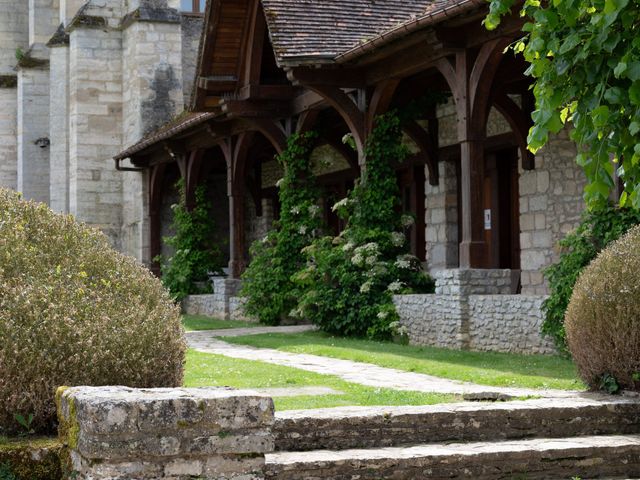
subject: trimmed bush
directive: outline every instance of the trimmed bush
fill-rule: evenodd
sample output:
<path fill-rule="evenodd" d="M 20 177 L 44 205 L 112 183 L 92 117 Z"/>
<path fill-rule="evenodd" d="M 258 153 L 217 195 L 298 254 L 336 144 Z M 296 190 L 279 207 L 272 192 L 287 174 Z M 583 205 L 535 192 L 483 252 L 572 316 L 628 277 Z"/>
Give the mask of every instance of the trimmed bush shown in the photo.
<path fill-rule="evenodd" d="M 566 313 L 565 325 L 569 349 L 584 381 L 593 389 L 603 389 L 614 392 L 620 388 L 640 391 L 640 225 L 603 250 L 578 278 Z"/>
<path fill-rule="evenodd" d="M 545 269 L 544 274 L 549 283 L 550 295 L 543 305 L 545 319 L 542 330 L 544 334 L 551 336 L 562 353 L 567 351 L 566 339 L 564 322 L 566 310 L 569 303 L 574 286 L 579 275 L 601 250 L 624 234 L 632 227 L 640 223 L 640 211 L 629 208 L 622 208 L 612 205 L 608 205 L 594 210 L 585 212 L 577 229 L 569 234 L 559 242 L 561 249 L 560 259 L 557 263 Z"/>
<path fill-rule="evenodd" d="M 16 415 L 34 416 L 30 428 L 39 433 L 53 433 L 56 423 L 55 390 L 62 385 L 124 385 L 134 387 L 172 387 L 182 385 L 185 345 L 179 310 L 159 281 L 151 273 L 132 258 L 119 254 L 110 248 L 107 238 L 102 233 L 75 222 L 72 217 L 54 214 L 45 205 L 24 201 L 14 192 L 0 188 L 0 433 L 17 433 L 23 429 L 16 420 Z"/>

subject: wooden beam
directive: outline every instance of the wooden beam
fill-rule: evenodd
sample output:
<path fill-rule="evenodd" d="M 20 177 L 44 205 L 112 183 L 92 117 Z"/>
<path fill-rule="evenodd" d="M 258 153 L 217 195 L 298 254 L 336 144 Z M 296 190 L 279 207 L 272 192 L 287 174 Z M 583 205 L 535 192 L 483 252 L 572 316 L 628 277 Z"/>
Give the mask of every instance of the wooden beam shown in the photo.
<path fill-rule="evenodd" d="M 295 67 L 287 69 L 287 78 L 295 85 L 305 85 L 309 84 L 333 86 L 344 88 L 364 88 L 366 85 L 365 70 L 356 68 L 322 68 Z"/>
<path fill-rule="evenodd" d="M 284 118 L 292 115 L 292 111 L 290 102 L 277 100 L 239 100 L 223 99 L 220 104 L 221 110 L 230 117 L 237 117 L 250 118 L 254 117 L 271 118 Z"/>
<path fill-rule="evenodd" d="M 301 89 L 288 85 L 269 85 L 249 84 L 251 85 L 246 85 L 240 89 L 237 98 L 239 100 L 285 100 L 289 101 L 300 93 Z"/>

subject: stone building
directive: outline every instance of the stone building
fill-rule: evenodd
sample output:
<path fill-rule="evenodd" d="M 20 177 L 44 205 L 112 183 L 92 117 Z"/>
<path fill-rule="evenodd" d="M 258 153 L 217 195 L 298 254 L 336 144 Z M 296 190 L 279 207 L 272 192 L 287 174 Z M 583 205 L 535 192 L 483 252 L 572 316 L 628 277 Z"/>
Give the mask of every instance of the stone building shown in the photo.
<path fill-rule="evenodd" d="M 247 264 L 250 242 L 262 237 L 278 214 L 277 181 L 283 173 L 274 158 L 290 134 L 314 129 L 322 134 L 311 159 L 324 192 L 322 200 L 327 226 L 337 233 L 342 226 L 329 207 L 347 193 L 365 163 L 363 147 L 375 116 L 390 110 L 414 107 L 435 93 L 446 100 L 426 106 L 405 130 L 405 140 L 413 155 L 396 169 L 404 209 L 417 219 L 410 235 L 412 251 L 439 282 L 436 296 L 398 296 L 397 307 L 415 343 L 498 350 L 550 352 L 550 343 L 540 338 L 541 304 L 547 291 L 541 270 L 557 259 L 556 243 L 578 223 L 582 209 L 583 174 L 575 163 L 575 146 L 561 133 L 534 157 L 525 149 L 533 102 L 523 60 L 503 51 L 521 35 L 522 20 L 515 14 L 505 20 L 497 31 L 487 32 L 480 23 L 487 11 L 485 0 L 210 0 L 206 3 L 189 0 L 31 0 L 18 5 L 0 0 L 0 106 L 0 157 L 0 182 L 103 229 L 117 247 L 147 263 L 164 249 L 161 239 L 168 231 L 176 181 L 184 178 L 188 202 L 192 202 L 196 186 L 206 182 L 228 260 L 230 281 L 218 282 L 215 298 L 193 300 L 214 303 L 218 313 L 238 316 L 240 300 L 233 297 L 236 281 Z M 346 133 L 355 139 L 356 152 L 342 143 Z M 202 18 L 179 10 L 205 10 L 201 41 Z"/>
<path fill-rule="evenodd" d="M 56 211 L 74 214 L 78 219 L 104 230 L 116 247 L 143 260 L 148 259 L 148 222 L 144 199 L 147 194 L 145 172 L 124 175 L 114 168 L 112 156 L 181 113 L 191 94 L 205 0 L 1 0 L 0 5 L 0 185 L 20 190 L 25 197 L 47 203 Z"/>

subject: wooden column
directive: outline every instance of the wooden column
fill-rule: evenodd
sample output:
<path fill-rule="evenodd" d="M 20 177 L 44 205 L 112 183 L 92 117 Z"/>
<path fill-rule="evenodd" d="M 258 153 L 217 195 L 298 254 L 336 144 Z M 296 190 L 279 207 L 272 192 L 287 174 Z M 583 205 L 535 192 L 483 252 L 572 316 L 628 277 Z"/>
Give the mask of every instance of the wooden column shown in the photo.
<path fill-rule="evenodd" d="M 150 237 L 149 241 L 150 251 L 150 258 L 152 262 L 150 268 L 155 275 L 160 275 L 160 265 L 153 260 L 161 253 L 161 212 L 164 176 L 166 168 L 166 164 L 160 164 L 153 167 L 149 179 L 149 231 Z"/>
<path fill-rule="evenodd" d="M 232 138 L 228 138 L 221 146 L 225 159 L 227 167 L 227 190 L 229 209 L 229 274 L 232 279 L 239 279 L 245 267 L 244 250 L 245 245 L 244 230 L 245 217 L 244 206 L 244 184 L 240 169 L 238 169 L 236 152 L 237 146 L 237 142 Z"/>
<path fill-rule="evenodd" d="M 456 104 L 458 135 L 460 143 L 461 161 L 461 208 L 462 235 L 459 254 L 460 268 L 481 268 L 485 266 L 486 248 L 484 237 L 483 187 L 484 181 L 484 130 L 483 126 L 474 123 L 472 98 L 474 94 L 471 79 L 474 64 L 472 54 L 466 49 L 457 53 L 456 57 L 455 74 L 456 83 L 454 92 Z"/>

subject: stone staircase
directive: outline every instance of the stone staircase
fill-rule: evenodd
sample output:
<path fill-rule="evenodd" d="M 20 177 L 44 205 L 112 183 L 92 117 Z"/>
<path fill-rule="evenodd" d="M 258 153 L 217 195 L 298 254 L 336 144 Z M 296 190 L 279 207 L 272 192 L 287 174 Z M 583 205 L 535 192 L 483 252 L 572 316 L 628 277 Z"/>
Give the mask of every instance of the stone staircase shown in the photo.
<path fill-rule="evenodd" d="M 576 398 L 548 399 L 490 403 L 466 403 L 416 407 L 341 408 L 277 413 L 274 430 L 277 453 L 267 455 L 266 478 L 275 480 L 310 479 L 357 480 L 380 479 L 412 480 L 417 479 L 581 479 L 603 478 L 620 479 L 640 478 L 640 403 L 637 399 L 584 395 Z"/>

